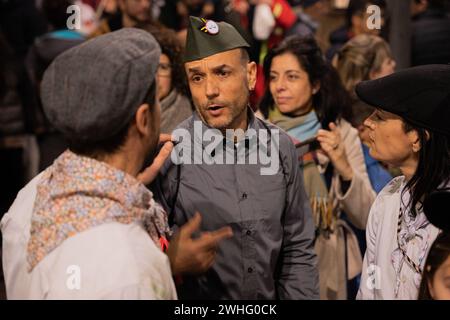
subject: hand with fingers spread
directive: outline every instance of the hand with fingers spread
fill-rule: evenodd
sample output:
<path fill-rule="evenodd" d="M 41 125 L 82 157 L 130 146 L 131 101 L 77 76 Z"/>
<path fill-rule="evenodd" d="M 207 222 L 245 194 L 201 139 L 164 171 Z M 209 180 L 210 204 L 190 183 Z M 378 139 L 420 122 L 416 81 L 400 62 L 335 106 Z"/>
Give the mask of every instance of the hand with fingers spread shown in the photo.
<path fill-rule="evenodd" d="M 146 185 L 150 184 L 156 177 L 158 174 L 165 161 L 170 155 L 173 148 L 172 137 L 170 134 L 160 134 L 159 143 L 164 143 L 163 147 L 160 150 L 158 154 L 155 158 L 151 165 L 146 168 L 140 173 L 138 174 L 137 179 L 141 182 Z"/>
<path fill-rule="evenodd" d="M 344 181 L 348 181 L 352 180 L 353 176 L 353 170 L 348 160 L 346 153 L 344 144 L 341 139 L 341 134 L 339 129 L 335 123 L 331 122 L 329 126 L 331 130 L 330 131 L 322 129 L 318 130 L 317 140 L 320 142 L 321 148 L 331 161 L 334 167 L 337 171 Z"/>
<path fill-rule="evenodd" d="M 210 232 L 202 232 L 199 237 L 193 239 L 192 234 L 199 230 L 201 222 L 201 215 L 197 212 L 186 224 L 182 226 L 177 234 L 173 238 L 170 243 L 167 253 L 171 266 L 173 275 L 186 274 L 200 274 L 206 272 L 212 265 L 215 259 L 218 243 L 224 239 L 229 238 L 233 235 L 232 231 L 230 227 L 226 227 Z"/>

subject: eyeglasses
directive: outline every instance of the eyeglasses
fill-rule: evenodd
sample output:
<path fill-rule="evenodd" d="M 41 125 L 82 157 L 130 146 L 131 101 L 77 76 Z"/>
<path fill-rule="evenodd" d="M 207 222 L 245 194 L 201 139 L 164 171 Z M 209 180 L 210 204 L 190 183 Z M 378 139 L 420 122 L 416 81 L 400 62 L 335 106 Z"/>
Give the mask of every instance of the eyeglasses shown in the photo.
<path fill-rule="evenodd" d="M 167 63 L 160 63 L 158 67 L 157 74 L 159 76 L 166 77 L 170 77 L 171 75 L 171 65 Z"/>

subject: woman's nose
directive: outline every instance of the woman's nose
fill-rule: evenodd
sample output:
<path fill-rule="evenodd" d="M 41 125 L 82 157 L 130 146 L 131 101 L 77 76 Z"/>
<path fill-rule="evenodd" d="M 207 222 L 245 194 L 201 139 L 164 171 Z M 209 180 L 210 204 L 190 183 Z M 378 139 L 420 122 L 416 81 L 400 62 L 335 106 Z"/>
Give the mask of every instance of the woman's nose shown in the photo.
<path fill-rule="evenodd" d="M 277 92 L 285 90 L 286 88 L 283 80 L 280 79 L 276 81 L 276 88 Z"/>

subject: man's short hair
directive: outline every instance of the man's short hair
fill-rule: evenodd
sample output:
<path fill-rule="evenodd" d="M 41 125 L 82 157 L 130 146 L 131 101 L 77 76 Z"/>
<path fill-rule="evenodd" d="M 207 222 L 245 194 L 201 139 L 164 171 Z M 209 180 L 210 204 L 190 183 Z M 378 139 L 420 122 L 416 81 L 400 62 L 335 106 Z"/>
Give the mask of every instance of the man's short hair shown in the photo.
<path fill-rule="evenodd" d="M 250 62 L 249 54 L 246 48 L 240 48 L 241 54 L 241 61 L 243 65 L 245 65 Z"/>

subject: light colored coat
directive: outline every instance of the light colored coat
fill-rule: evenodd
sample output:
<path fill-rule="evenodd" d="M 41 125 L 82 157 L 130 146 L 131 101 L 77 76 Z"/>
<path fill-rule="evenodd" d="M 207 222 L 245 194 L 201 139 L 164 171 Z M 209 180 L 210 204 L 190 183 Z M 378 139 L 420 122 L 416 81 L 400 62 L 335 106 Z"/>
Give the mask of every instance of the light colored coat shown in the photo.
<path fill-rule="evenodd" d="M 408 204 L 410 197 L 410 191 L 406 189 L 406 181 L 404 176 L 400 176 L 393 179 L 378 195 L 370 211 L 366 234 L 367 238 L 367 249 L 365 254 L 360 287 L 357 298 L 367 300 L 381 300 L 388 299 L 413 300 L 417 299 L 422 278 L 422 274 L 417 272 L 406 260 L 400 252 L 397 238 L 399 219 L 399 211 L 402 204 Z M 408 208 L 403 217 L 402 229 L 406 230 L 405 234 L 406 242 L 404 248 L 409 258 L 417 264 L 423 271 L 430 248 L 440 231 L 426 219 L 422 206 L 418 204 L 416 218 L 411 218 Z"/>
<path fill-rule="evenodd" d="M 67 239 L 50 253 L 30 272 L 28 271 L 27 254 L 33 208 L 37 192 L 37 185 L 43 175 L 39 174 L 19 192 L 15 201 L 0 222 L 0 227 L 3 238 L 3 265 L 6 289 L 8 299 L 96 299 L 177 299 L 168 258 L 155 244 L 148 235 L 140 222 L 125 224 L 117 222 L 106 223 L 92 228 Z"/>
<path fill-rule="evenodd" d="M 315 248 L 319 258 L 320 290 L 321 299 L 347 299 L 347 289 L 346 285 L 347 279 L 352 279 L 362 271 L 362 258 L 356 236 L 344 220 L 339 219 L 334 232 L 327 239 L 323 234 L 317 238 Z M 353 178 L 347 192 L 343 194 L 341 188 L 341 182 L 338 173 L 334 171 L 329 195 L 333 200 L 339 217 L 343 210 L 352 224 L 359 229 L 365 229 L 371 206 L 377 196 L 370 183 L 365 164 L 363 152 L 357 130 L 346 121 L 342 120 L 338 123 L 348 160 L 354 172 Z M 324 171 L 329 162 L 327 157 L 323 156 L 319 158 L 320 166 L 320 171 Z M 347 263 L 345 259 L 345 244 L 347 244 Z M 345 268 L 346 264 L 348 269 L 347 276 Z"/>

